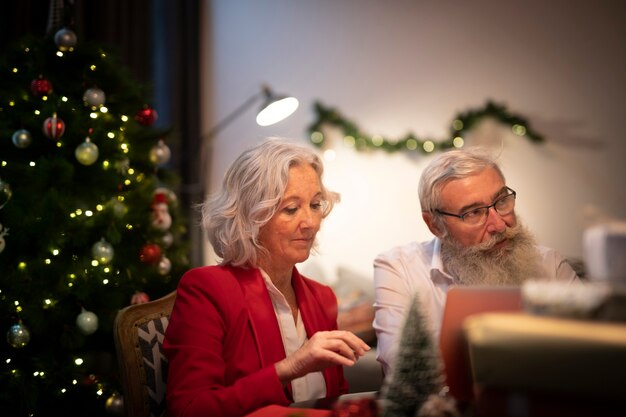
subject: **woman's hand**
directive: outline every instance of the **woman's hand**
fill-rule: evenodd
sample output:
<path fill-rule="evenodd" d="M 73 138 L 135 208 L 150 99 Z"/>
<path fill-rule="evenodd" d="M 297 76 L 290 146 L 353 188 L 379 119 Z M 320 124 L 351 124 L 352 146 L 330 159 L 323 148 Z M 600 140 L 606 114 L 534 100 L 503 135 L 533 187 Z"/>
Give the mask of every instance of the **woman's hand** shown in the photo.
<path fill-rule="evenodd" d="M 351 366 L 355 364 L 359 357 L 363 356 L 370 348 L 365 342 L 351 332 L 340 330 L 333 331 L 321 331 L 316 333 L 309 339 L 294 353 L 275 364 L 276 370 L 279 378 L 283 384 L 312 372 L 317 372 L 329 367 L 338 365 Z"/>

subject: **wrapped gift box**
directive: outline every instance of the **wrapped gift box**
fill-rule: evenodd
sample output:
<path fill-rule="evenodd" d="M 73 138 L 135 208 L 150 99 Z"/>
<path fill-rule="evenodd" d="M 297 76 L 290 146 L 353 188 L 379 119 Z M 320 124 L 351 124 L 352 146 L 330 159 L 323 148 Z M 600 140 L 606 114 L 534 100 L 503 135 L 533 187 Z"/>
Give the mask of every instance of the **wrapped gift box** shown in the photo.
<path fill-rule="evenodd" d="M 583 396 L 587 399 L 612 400 L 626 401 L 626 324 L 536 316 L 520 313 L 486 313 L 470 317 L 464 322 L 472 373 L 476 386 L 489 387 L 519 392 L 538 392 L 572 396 Z"/>

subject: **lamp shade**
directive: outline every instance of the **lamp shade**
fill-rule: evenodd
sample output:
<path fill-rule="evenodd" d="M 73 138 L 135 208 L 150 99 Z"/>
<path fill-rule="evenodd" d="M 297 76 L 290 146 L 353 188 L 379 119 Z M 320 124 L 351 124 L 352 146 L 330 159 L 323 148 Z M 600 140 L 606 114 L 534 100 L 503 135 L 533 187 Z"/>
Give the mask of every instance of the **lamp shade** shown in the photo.
<path fill-rule="evenodd" d="M 285 96 L 275 96 L 266 86 L 264 92 L 266 96 L 266 99 L 261 110 L 257 115 L 256 120 L 257 124 L 261 126 L 268 126 L 276 123 L 286 118 L 296 111 L 299 105 L 299 101 L 295 97 Z"/>

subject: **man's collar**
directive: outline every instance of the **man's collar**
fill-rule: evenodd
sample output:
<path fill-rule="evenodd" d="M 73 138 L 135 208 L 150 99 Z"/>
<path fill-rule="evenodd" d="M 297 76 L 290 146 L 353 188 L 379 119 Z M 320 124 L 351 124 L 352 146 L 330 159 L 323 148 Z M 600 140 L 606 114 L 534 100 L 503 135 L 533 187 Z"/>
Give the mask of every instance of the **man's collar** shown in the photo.
<path fill-rule="evenodd" d="M 438 238 L 434 238 L 433 254 L 432 255 L 430 269 L 430 275 L 431 279 L 434 283 L 449 284 L 455 282 L 454 278 L 445 271 L 443 265 L 441 254 L 441 240 Z"/>

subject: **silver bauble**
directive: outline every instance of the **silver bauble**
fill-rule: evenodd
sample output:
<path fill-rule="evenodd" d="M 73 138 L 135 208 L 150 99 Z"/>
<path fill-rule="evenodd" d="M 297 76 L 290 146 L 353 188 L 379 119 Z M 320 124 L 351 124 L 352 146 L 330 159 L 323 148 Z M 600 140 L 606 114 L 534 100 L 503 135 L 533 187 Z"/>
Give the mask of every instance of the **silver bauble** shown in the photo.
<path fill-rule="evenodd" d="M 96 87 L 93 87 L 86 90 L 83 96 L 83 101 L 88 105 L 94 107 L 101 107 L 105 103 L 106 97 L 105 93 L 100 89 Z"/>
<path fill-rule="evenodd" d="M 116 392 L 112 394 L 112 396 L 107 399 L 105 403 L 105 407 L 107 414 L 118 417 L 122 417 L 124 414 L 124 401 L 123 397 L 120 393 Z"/>
<path fill-rule="evenodd" d="M 30 338 L 30 333 L 28 329 L 23 324 L 19 323 L 10 327 L 9 331 L 7 333 L 7 340 L 8 344 L 14 348 L 22 348 L 26 346 L 29 342 Z"/>
<path fill-rule="evenodd" d="M 5 182 L 0 179 L 0 209 L 2 209 L 6 203 L 10 200 L 12 196 L 12 192 L 11 188 L 8 183 Z"/>
<path fill-rule="evenodd" d="M 114 255 L 114 247 L 103 238 L 101 240 L 95 243 L 92 247 L 92 255 L 95 260 L 102 264 L 107 264 L 113 259 Z"/>
<path fill-rule="evenodd" d="M 91 142 L 89 137 L 87 137 L 84 142 L 77 147 L 75 151 L 75 156 L 78 161 L 83 165 L 92 165 L 98 159 L 99 153 L 98 148 L 95 144 Z"/>
<path fill-rule="evenodd" d="M 98 328 L 98 318 L 96 314 L 92 312 L 85 310 L 83 307 L 81 313 L 77 316 L 76 320 L 76 324 L 81 332 L 86 335 L 89 335 L 95 332 Z"/>
<path fill-rule="evenodd" d="M 56 32 L 54 38 L 55 43 L 60 51 L 64 52 L 73 49 L 77 42 L 77 38 L 76 34 L 71 30 L 66 28 L 62 28 Z"/>
<path fill-rule="evenodd" d="M 169 147 L 165 144 L 163 140 L 159 140 L 158 143 L 151 148 L 149 157 L 151 162 L 156 165 L 159 166 L 166 164 L 170 159 L 171 155 L 171 151 Z"/>
<path fill-rule="evenodd" d="M 157 265 L 157 272 L 161 275 L 167 275 L 170 271 L 172 266 L 171 262 L 167 257 L 163 256 L 159 261 Z"/>
<path fill-rule="evenodd" d="M 22 149 L 27 147 L 31 144 L 32 140 L 32 135 L 27 129 L 21 129 L 14 132 L 12 136 L 12 141 L 14 145 L 18 148 Z"/>
<path fill-rule="evenodd" d="M 173 233 L 166 233 L 160 238 L 161 240 L 161 242 L 165 248 L 169 248 L 173 243 L 174 238 L 172 234 Z"/>

